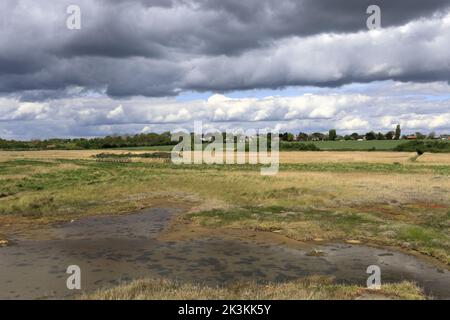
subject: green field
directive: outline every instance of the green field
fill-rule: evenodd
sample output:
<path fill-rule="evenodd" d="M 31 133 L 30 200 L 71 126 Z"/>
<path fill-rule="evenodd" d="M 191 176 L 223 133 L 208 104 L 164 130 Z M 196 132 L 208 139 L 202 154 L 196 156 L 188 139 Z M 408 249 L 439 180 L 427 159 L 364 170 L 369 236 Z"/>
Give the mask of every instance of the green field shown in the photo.
<path fill-rule="evenodd" d="M 293 142 L 296 143 L 309 144 L 313 144 L 321 150 L 326 151 L 391 151 L 399 145 L 408 142 L 408 140 L 368 140 L 362 141 L 346 140 L 341 141 L 315 141 Z M 123 150 L 138 151 L 136 150 L 163 151 L 168 151 L 172 150 L 173 146 L 155 146 L 141 147 L 119 148 L 119 149 Z M 288 150 L 282 146 L 291 142 L 282 142 L 280 148 L 282 150 Z"/>
<path fill-rule="evenodd" d="M 302 143 L 312 143 L 322 150 L 343 151 L 362 150 L 360 151 L 369 150 L 388 151 L 392 150 L 399 145 L 406 142 L 408 140 L 369 140 L 361 141 L 349 140 L 344 141 L 311 141 L 299 142 Z"/>

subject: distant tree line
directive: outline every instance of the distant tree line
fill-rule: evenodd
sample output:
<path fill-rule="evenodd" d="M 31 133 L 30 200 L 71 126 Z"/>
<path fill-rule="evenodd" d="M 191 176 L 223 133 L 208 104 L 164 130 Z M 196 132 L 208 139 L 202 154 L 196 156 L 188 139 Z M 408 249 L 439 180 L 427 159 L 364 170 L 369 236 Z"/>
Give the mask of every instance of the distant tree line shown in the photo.
<path fill-rule="evenodd" d="M 165 132 L 160 134 L 156 133 L 152 133 L 131 135 L 117 135 L 86 139 L 88 138 L 62 139 L 51 139 L 41 140 L 21 141 L 0 139 L 0 149 L 7 150 L 35 150 L 58 149 L 66 150 L 89 149 L 98 149 L 117 148 L 134 147 L 153 146 L 172 145 L 177 143 L 171 141 L 171 136 L 170 132 Z"/>
<path fill-rule="evenodd" d="M 0 138 L 0 150 L 46 150 L 51 149 L 68 150 L 91 149 L 125 148 L 136 147 L 173 145 L 177 144 L 177 141 L 171 141 L 171 132 L 164 132 L 162 133 L 145 133 L 133 135 L 114 135 L 102 137 L 90 138 L 58 139 L 33 140 L 29 141 L 5 140 Z M 438 136 L 433 132 L 426 135 L 418 132 L 412 135 L 402 135 L 400 125 L 396 126 L 395 130 L 385 133 L 372 131 L 362 134 L 356 132 L 351 134 L 343 135 L 339 135 L 335 129 L 331 129 L 326 133 L 315 132 L 309 134 L 302 131 L 296 135 L 289 132 L 280 133 L 279 137 L 282 142 L 307 141 L 325 141 L 348 140 L 398 140 L 402 139 L 415 140 L 436 139 L 442 137 L 448 138 L 448 135 Z M 282 148 L 303 150 L 305 146 L 284 144 Z M 212 140 L 204 138 L 203 143 L 207 143 Z M 226 133 L 222 133 L 225 142 Z M 194 136 L 191 132 L 191 139 L 194 140 Z M 310 146 L 306 148 L 314 148 Z"/>
<path fill-rule="evenodd" d="M 397 125 L 395 130 L 384 133 L 371 131 L 364 134 L 362 134 L 355 132 L 350 134 L 344 135 L 338 135 L 336 129 L 330 129 L 328 133 L 329 134 L 317 132 L 309 134 L 304 132 L 301 132 L 297 135 L 287 132 L 280 134 L 280 141 L 325 141 L 348 140 L 390 140 L 411 139 L 418 140 L 431 139 L 435 139 L 439 138 L 434 131 L 428 134 L 422 134 L 420 131 L 410 135 L 402 135 L 400 125 Z M 449 136 L 444 134 L 445 138 Z"/>

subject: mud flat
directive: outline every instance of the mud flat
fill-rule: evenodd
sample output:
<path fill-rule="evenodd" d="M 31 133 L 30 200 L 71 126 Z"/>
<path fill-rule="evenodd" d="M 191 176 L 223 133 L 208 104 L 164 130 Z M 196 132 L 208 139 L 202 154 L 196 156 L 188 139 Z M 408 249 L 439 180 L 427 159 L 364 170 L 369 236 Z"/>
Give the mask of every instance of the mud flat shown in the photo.
<path fill-rule="evenodd" d="M 365 285 L 367 277 L 366 268 L 370 265 L 380 265 L 382 282 L 415 281 L 432 297 L 450 299 L 450 272 L 446 266 L 440 266 L 407 254 L 387 249 L 348 244 L 301 245 L 297 248 L 258 241 L 222 238 L 218 235 L 204 236 L 197 239 L 182 241 L 161 240 L 158 236 L 167 226 L 177 210 L 160 208 L 144 210 L 138 213 L 124 216 L 113 216 L 91 217 L 13 236 L 10 246 L 0 248 L 0 299 L 70 298 L 81 292 L 68 290 L 66 286 L 66 268 L 70 265 L 78 265 L 82 270 L 82 292 L 88 292 L 145 277 L 155 278 L 162 277 L 181 281 L 215 285 L 225 285 L 235 281 L 248 280 L 280 282 L 316 274 L 334 276 L 339 283 L 351 283 Z M 321 255 L 311 255 L 311 250 L 319 250 Z"/>

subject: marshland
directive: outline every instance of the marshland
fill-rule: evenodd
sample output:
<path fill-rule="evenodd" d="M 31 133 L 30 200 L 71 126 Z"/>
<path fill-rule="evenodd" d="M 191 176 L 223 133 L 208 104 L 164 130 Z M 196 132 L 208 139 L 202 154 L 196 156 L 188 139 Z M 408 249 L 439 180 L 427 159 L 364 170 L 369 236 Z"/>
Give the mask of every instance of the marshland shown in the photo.
<path fill-rule="evenodd" d="M 449 298 L 450 214 L 450 154 L 425 153 L 419 157 L 410 152 L 332 152 L 280 152 L 280 172 L 272 176 L 261 176 L 258 165 L 174 165 L 165 157 L 138 156 L 152 151 L 111 150 L 105 153 L 131 158 L 129 162 L 117 162 L 106 156 L 98 157 L 105 150 L 2 151 L 0 155 L 0 237 L 8 244 L 0 248 L 2 269 L 9 270 L 0 277 L 3 298 L 48 298 L 55 297 L 78 298 L 200 298 L 206 296 L 221 298 L 328 298 L 332 299 L 385 298 Z M 77 263 L 82 265 L 84 286 L 80 291 L 69 291 L 65 286 L 66 266 Z M 384 282 L 381 290 L 366 289 L 366 267 L 380 263 Z"/>

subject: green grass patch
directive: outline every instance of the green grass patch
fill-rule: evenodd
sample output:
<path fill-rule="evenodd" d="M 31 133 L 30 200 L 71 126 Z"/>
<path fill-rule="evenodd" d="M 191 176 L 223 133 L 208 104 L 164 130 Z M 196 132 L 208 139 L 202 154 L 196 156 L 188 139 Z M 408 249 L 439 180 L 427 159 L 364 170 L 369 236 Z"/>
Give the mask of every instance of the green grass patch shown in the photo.
<path fill-rule="evenodd" d="M 321 150 L 316 144 L 312 143 L 292 142 L 286 142 L 282 141 L 280 144 L 280 151 L 319 151 Z"/>
<path fill-rule="evenodd" d="M 287 143 L 298 144 L 312 144 L 321 150 L 332 151 L 390 151 L 395 149 L 399 145 L 405 142 L 407 140 L 365 140 L 361 141 L 349 140 L 343 140 L 341 141 L 315 141 L 293 142 L 287 142 Z M 290 150 L 286 146 L 281 150 Z M 285 143 L 282 143 L 283 146 Z"/>
<path fill-rule="evenodd" d="M 450 141 L 446 141 L 424 140 L 420 140 L 418 141 L 410 141 L 399 145 L 395 147 L 394 151 L 412 152 L 416 152 L 420 155 L 426 152 L 439 153 L 446 153 L 450 152 Z"/>
<path fill-rule="evenodd" d="M 399 234 L 399 238 L 406 241 L 410 242 L 419 243 L 425 243 L 431 246 L 435 242 L 440 240 L 444 240 L 443 237 L 439 237 L 439 233 L 432 229 L 419 226 L 405 226 L 400 230 Z"/>

